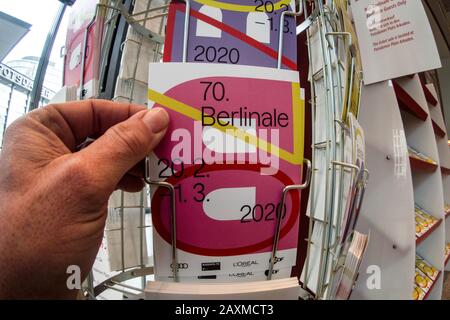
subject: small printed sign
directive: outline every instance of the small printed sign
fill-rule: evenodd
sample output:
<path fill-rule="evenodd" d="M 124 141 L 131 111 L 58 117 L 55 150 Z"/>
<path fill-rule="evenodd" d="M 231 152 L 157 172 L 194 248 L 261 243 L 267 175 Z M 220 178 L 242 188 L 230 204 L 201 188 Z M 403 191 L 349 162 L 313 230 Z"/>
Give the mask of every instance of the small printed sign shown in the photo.
<path fill-rule="evenodd" d="M 351 6 L 361 51 L 364 76 L 364 81 L 366 85 L 442 67 L 441 62 L 430 24 L 421 1 L 391 0 L 351 0 Z"/>

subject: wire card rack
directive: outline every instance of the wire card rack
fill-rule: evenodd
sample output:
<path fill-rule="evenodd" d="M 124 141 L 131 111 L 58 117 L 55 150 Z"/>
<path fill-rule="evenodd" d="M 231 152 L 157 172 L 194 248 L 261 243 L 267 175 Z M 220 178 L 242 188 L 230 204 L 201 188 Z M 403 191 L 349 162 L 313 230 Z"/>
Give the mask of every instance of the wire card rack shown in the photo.
<path fill-rule="evenodd" d="M 110 200 L 104 239 L 99 256 L 85 284 L 84 295 L 93 299 L 103 298 L 107 299 L 116 298 L 138 299 L 144 297 L 144 290 L 147 280 L 152 278 L 153 273 L 152 242 L 150 211 L 150 189 L 146 187 L 138 195 L 121 191 L 115 191 Z M 107 56 L 113 51 L 113 46 L 118 46 L 121 53 L 120 67 L 117 73 L 117 78 L 113 86 L 114 90 L 110 98 L 114 101 L 127 102 L 146 105 L 148 100 L 147 96 L 148 66 L 150 62 L 160 61 L 162 57 L 161 49 L 164 41 L 163 33 L 169 1 L 157 0 L 144 0 L 128 1 L 112 0 L 98 3 L 94 22 L 98 16 L 100 7 L 106 9 L 106 13 L 99 81 L 100 86 L 108 87 L 107 78 L 108 62 L 112 58 Z M 119 43 L 114 40 L 120 36 L 115 33 L 121 23 L 119 17 L 125 20 L 129 27 L 126 33 L 124 41 Z M 126 8 L 133 8 L 131 14 Z M 102 92 L 104 88 L 100 87 L 98 92 Z"/>
<path fill-rule="evenodd" d="M 359 98 L 362 77 L 357 68 L 358 57 L 353 42 L 354 37 L 343 20 L 348 19 L 347 7 L 345 1 L 310 1 L 312 12 L 307 18 L 310 23 L 307 33 L 310 66 L 309 77 L 311 86 L 312 148 L 313 175 L 307 214 L 309 215 L 307 256 L 301 277 L 303 288 L 313 293 L 314 299 L 333 299 L 335 291 L 332 287 L 337 273 L 342 268 L 348 246 L 363 199 L 365 187 L 368 179 L 368 171 L 364 169 L 363 164 L 356 164 L 355 134 L 350 121 L 350 113 L 356 115 L 359 107 Z"/>
<path fill-rule="evenodd" d="M 346 252 L 363 198 L 368 175 L 362 163 L 356 164 L 356 151 L 353 142 L 355 133 L 349 119 L 350 112 L 357 116 L 359 91 L 362 77 L 357 67 L 358 61 L 354 44 L 354 33 L 348 32 L 342 17 L 347 14 L 346 1 L 301 0 L 297 5 L 297 12 L 284 12 L 280 21 L 281 25 L 285 16 L 305 16 L 304 22 L 297 27 L 297 33 L 306 32 L 308 41 L 308 54 L 310 63 L 309 78 L 311 86 L 312 142 L 312 162 L 305 159 L 307 171 L 305 182 L 300 185 L 287 186 L 279 192 L 283 203 L 290 191 L 310 187 L 308 210 L 309 219 L 306 260 L 300 279 L 303 289 L 299 294 L 305 299 L 332 299 L 334 290 L 330 289 L 339 270 L 343 268 Z M 103 8 L 105 17 L 98 93 L 102 91 L 110 79 L 107 75 L 109 56 L 117 44 L 117 30 L 122 18 L 130 27 L 123 42 L 119 43 L 122 55 L 112 100 L 123 101 L 147 105 L 148 63 L 161 61 L 163 53 L 164 35 L 169 0 L 104 0 L 97 5 L 96 17 Z M 112 272 L 98 276 L 99 272 L 92 271 L 83 285 L 84 296 L 93 299 L 100 298 L 108 291 L 115 291 L 124 297 L 134 299 L 145 298 L 145 283 L 154 276 L 151 252 L 150 188 L 146 187 L 139 195 L 118 191 L 112 197 L 105 236 L 114 237 L 114 250 L 109 250 L 109 268 Z M 173 281 L 177 281 L 176 211 L 174 187 L 168 183 L 148 180 L 148 164 L 146 160 L 146 181 L 148 185 L 168 189 L 171 196 L 172 253 Z M 126 253 L 127 232 L 130 228 L 137 232 L 138 249 L 132 257 Z M 268 270 L 272 270 L 280 233 L 281 220 L 277 217 L 273 248 Z M 185 0 L 186 14 L 183 44 L 183 61 L 186 61 L 188 25 L 190 1 Z M 278 69 L 281 65 L 282 51 L 278 50 Z M 283 37 L 280 31 L 279 48 L 283 48 Z M 268 271 L 267 281 L 271 279 L 272 272 Z M 132 14 L 127 10 L 133 6 Z"/>

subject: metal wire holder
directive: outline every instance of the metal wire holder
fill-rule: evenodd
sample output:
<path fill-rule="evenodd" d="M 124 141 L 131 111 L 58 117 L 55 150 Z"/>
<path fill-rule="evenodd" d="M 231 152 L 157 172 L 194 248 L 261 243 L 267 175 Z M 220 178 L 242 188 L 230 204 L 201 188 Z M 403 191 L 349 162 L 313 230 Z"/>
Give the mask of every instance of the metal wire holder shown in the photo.
<path fill-rule="evenodd" d="M 142 297 L 143 292 L 146 282 L 146 277 L 153 274 L 153 267 L 144 265 L 144 245 L 145 229 L 151 227 L 145 224 L 146 207 L 143 201 L 149 197 L 147 188 L 140 193 L 140 204 L 136 206 L 126 206 L 124 202 L 124 197 L 125 193 L 121 190 L 120 206 L 113 209 L 119 209 L 120 215 L 120 228 L 104 230 L 108 232 L 120 232 L 121 246 L 121 269 L 119 273 L 100 283 L 95 286 L 92 270 L 88 275 L 87 286 L 83 292 L 86 297 L 94 299 L 108 289 L 118 291 L 129 296 Z M 159 46 L 163 44 L 164 38 L 162 35 L 163 27 L 167 13 L 149 16 L 149 13 L 161 10 L 166 12 L 168 0 L 165 5 L 151 8 L 152 0 L 148 0 L 146 10 L 130 15 L 120 1 L 111 0 L 108 4 L 97 4 L 94 17 L 85 30 L 82 57 L 85 57 L 87 49 L 87 38 L 89 31 L 98 15 L 98 11 L 102 8 L 111 12 L 109 17 L 105 22 L 106 30 L 104 46 L 102 48 L 102 54 L 103 60 L 105 52 L 109 51 L 109 47 L 113 45 L 111 39 L 111 30 L 116 29 L 116 23 L 115 19 L 120 13 L 137 34 L 141 36 L 142 41 L 150 41 L 154 42 Z M 138 227 L 140 231 L 139 240 L 140 247 L 139 254 L 139 265 L 130 269 L 126 267 L 125 259 L 124 236 L 124 211 L 131 208 L 140 209 L 140 221 Z M 137 81 L 136 76 L 138 60 L 136 61 L 131 78 L 132 82 L 130 96 L 114 96 L 113 99 L 122 98 L 126 99 L 131 102 L 134 95 L 134 86 Z M 162 18 L 158 33 L 147 29 L 144 24 L 148 19 Z M 138 288 L 122 283 L 133 278 L 143 278 L 141 283 L 142 289 Z M 103 75 L 103 71 L 107 64 L 102 61 L 100 75 L 100 84 Z M 83 81 L 81 81 L 80 88 L 80 99 L 83 98 Z M 80 80 L 84 80 L 84 62 L 82 65 Z M 156 52 L 154 61 L 158 61 L 160 53 Z M 133 19 L 136 15 L 145 16 L 138 20 Z M 142 44 L 140 41 L 138 49 L 138 56 Z M 119 45 L 122 47 L 129 39 Z"/>
<path fill-rule="evenodd" d="M 306 260 L 303 271 L 303 289 L 308 289 L 312 245 L 317 246 L 320 253 L 318 271 L 318 280 L 315 292 L 315 299 L 323 299 L 329 296 L 328 285 L 333 279 L 341 250 L 340 244 L 342 240 L 339 236 L 342 217 L 342 202 L 344 193 L 343 186 L 344 170 L 350 170 L 351 174 L 350 180 L 357 188 L 355 205 L 349 210 L 348 217 L 357 216 L 361 205 L 368 176 L 367 169 L 361 177 L 360 173 L 362 169 L 355 165 L 344 161 L 345 139 L 345 133 L 349 131 L 348 125 L 339 118 L 342 114 L 344 103 L 344 89 L 347 88 L 347 100 L 346 111 L 350 110 L 350 98 L 353 87 L 353 74 L 355 63 L 355 59 L 350 48 L 352 44 L 351 34 L 341 29 L 341 25 L 333 1 L 328 1 L 325 5 L 322 0 L 313 0 L 314 9 L 311 15 L 305 14 L 305 23 L 297 33 L 307 31 L 308 51 L 310 66 L 312 130 L 312 148 L 313 174 L 310 191 L 310 205 Z M 323 218 L 318 219 L 314 200 L 317 185 L 315 177 L 320 170 L 324 170 L 325 180 L 324 198 L 325 202 Z M 339 38 L 343 39 L 343 45 L 344 53 L 349 56 L 350 78 L 346 87 L 342 84 L 341 68 L 347 64 L 340 59 L 339 44 Z M 316 55 L 312 53 L 312 39 L 311 26 L 315 26 L 321 53 L 322 61 L 318 61 L 321 67 L 317 71 L 313 69 Z M 316 129 L 317 123 L 325 123 L 325 139 L 317 142 Z M 313 243 L 313 230 L 320 224 L 324 226 L 320 242 Z M 325 153 L 325 166 L 321 168 L 316 168 L 316 157 L 319 152 Z M 322 107 L 325 108 L 323 118 L 317 118 L 317 96 L 322 97 Z M 323 81 L 323 90 L 319 85 L 319 81 Z M 307 9 L 305 1 L 304 6 L 306 13 Z M 337 62 L 332 62 L 334 57 Z"/>
<path fill-rule="evenodd" d="M 324 66 L 317 74 L 313 75 L 311 80 L 313 128 L 313 162 L 303 159 L 307 167 L 305 181 L 300 185 L 292 185 L 284 187 L 281 196 L 283 205 L 289 192 L 303 189 L 315 183 L 313 171 L 316 151 L 324 149 L 327 155 L 327 164 L 326 210 L 327 214 L 325 224 L 327 231 L 322 240 L 322 250 L 327 248 L 327 257 L 321 257 L 320 266 L 320 272 L 323 278 L 322 287 L 326 288 L 326 272 L 328 255 L 336 256 L 336 239 L 331 243 L 332 221 L 333 214 L 336 166 L 332 161 L 340 162 L 344 157 L 337 157 L 336 146 L 340 146 L 342 155 L 345 144 L 344 139 L 336 140 L 337 130 L 346 131 L 346 125 L 336 118 L 336 111 L 342 99 L 341 94 L 336 98 L 333 93 L 334 88 L 342 88 L 341 79 L 333 77 L 331 61 L 332 38 L 347 36 L 338 29 L 331 32 L 325 28 L 325 21 L 328 17 L 326 10 L 330 11 L 334 8 L 325 8 L 318 0 L 314 0 L 316 5 L 312 14 L 308 17 L 305 0 L 299 2 L 299 12 L 283 12 L 280 22 L 281 27 L 286 16 L 291 16 L 295 17 L 305 13 L 305 22 L 301 31 L 308 31 L 308 42 L 310 42 L 310 34 L 309 27 L 318 21 L 321 23 L 320 36 Z M 130 14 L 120 5 L 102 5 L 107 9 L 123 15 L 133 29 L 145 39 L 153 41 L 158 45 L 154 61 L 158 61 L 159 49 L 163 42 L 162 32 L 167 8 L 167 1 L 165 5 Z M 153 273 L 153 267 L 142 266 L 126 270 L 124 260 L 122 262 L 122 272 L 106 280 L 89 290 L 88 296 L 95 297 L 107 289 L 117 290 L 132 295 L 134 290 L 142 293 L 142 289 L 123 284 L 122 282 L 135 277 L 143 277 L 143 285 L 145 281 L 145 276 Z M 172 251 L 172 272 L 174 281 L 179 281 L 178 266 L 176 224 L 176 206 L 174 186 L 164 181 L 152 181 L 149 176 L 149 163 L 147 157 L 145 165 L 145 182 L 151 186 L 168 189 L 171 197 Z M 325 93 L 327 109 L 326 117 L 327 124 L 325 141 L 315 141 L 314 126 L 316 102 L 315 81 L 318 77 L 324 77 L 326 86 Z M 281 228 L 281 215 L 277 214 L 276 225 L 267 280 L 271 280 L 277 251 Z M 183 62 L 187 62 L 190 8 L 190 0 L 183 0 L 186 4 L 183 44 Z M 305 279 L 308 279 L 308 262 L 312 241 L 311 236 L 314 223 L 320 222 L 320 219 L 316 219 L 314 209 L 310 214 L 307 259 L 305 266 Z M 154 19 L 162 17 L 159 33 L 150 31 L 140 24 L 150 19 Z M 279 46 L 277 63 L 277 67 L 281 69 L 282 61 L 283 39 L 283 28 L 280 28 Z M 359 203 L 354 210 L 359 210 L 364 193 L 362 188 L 359 197 Z M 127 207 L 122 206 L 121 229 L 121 237 L 123 241 L 123 209 Z M 165 11 L 152 16 L 146 15 L 157 10 Z M 113 25 L 114 14 L 106 23 Z M 325 289 L 322 288 L 316 297 L 321 297 Z M 312 56 L 310 44 L 308 48 L 311 63 Z M 147 227 L 141 219 L 141 230 Z M 302 285 L 306 289 L 307 280 Z M 148 193 L 142 196 L 149 198 Z M 136 75 L 135 67 L 133 79 Z M 118 290 L 117 285 L 123 288 Z M 122 252 L 122 259 L 124 259 L 124 253 Z M 310 191 L 313 195 L 313 187 Z M 133 93 L 130 98 L 124 97 L 131 100 Z"/>

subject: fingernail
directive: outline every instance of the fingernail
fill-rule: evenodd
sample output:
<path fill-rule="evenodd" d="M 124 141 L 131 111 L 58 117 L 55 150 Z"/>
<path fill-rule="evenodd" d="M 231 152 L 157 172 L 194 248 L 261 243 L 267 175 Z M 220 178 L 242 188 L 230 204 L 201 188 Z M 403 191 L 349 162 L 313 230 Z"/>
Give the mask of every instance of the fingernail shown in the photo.
<path fill-rule="evenodd" d="M 147 112 L 145 116 L 143 117 L 143 121 L 149 128 L 153 133 L 158 133 L 167 128 L 169 121 L 169 116 L 167 112 L 163 109 L 161 108 L 156 108 Z"/>

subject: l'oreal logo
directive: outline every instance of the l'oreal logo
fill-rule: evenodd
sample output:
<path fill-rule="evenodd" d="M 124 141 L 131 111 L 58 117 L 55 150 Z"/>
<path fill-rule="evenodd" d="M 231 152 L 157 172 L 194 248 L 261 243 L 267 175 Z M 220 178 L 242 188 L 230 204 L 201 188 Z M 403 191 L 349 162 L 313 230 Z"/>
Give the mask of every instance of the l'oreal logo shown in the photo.
<path fill-rule="evenodd" d="M 242 278 L 249 276 L 253 276 L 254 275 L 253 272 L 243 272 L 239 273 L 233 273 L 229 274 L 229 277 L 233 277 Z"/>
<path fill-rule="evenodd" d="M 258 265 L 258 262 L 253 260 L 254 261 L 240 261 L 233 263 L 233 267 L 249 267 L 253 265 Z"/>

